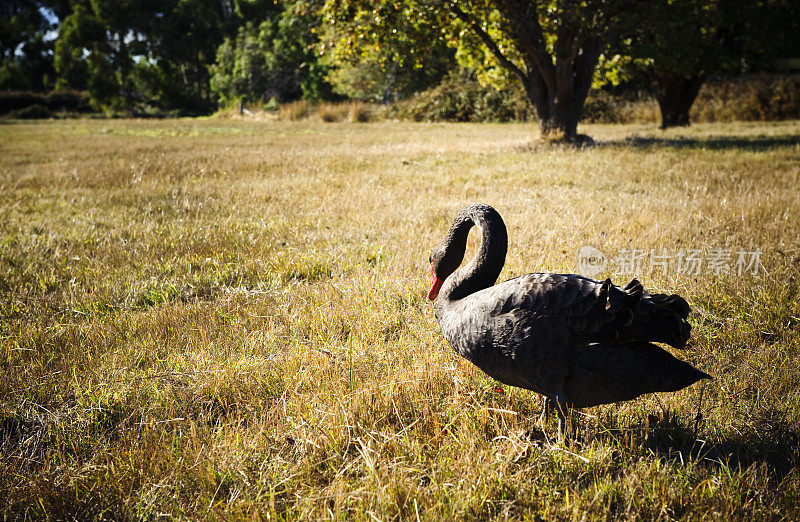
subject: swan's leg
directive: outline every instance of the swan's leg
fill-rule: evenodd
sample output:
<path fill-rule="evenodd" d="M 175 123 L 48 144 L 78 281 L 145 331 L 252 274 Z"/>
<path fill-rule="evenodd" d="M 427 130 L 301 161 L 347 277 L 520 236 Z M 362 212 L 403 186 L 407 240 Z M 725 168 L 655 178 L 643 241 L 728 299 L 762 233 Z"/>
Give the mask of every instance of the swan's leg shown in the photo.
<path fill-rule="evenodd" d="M 539 421 L 543 434 L 545 431 L 546 424 L 549 420 L 551 411 L 554 407 L 551 399 L 545 396 L 544 399 L 542 413 L 540 414 Z"/>
<path fill-rule="evenodd" d="M 563 392 L 557 392 L 555 398 L 555 408 L 557 412 L 559 422 L 558 429 L 558 439 L 560 443 L 563 440 L 564 434 L 571 436 L 571 427 L 569 411 L 566 399 Z"/>

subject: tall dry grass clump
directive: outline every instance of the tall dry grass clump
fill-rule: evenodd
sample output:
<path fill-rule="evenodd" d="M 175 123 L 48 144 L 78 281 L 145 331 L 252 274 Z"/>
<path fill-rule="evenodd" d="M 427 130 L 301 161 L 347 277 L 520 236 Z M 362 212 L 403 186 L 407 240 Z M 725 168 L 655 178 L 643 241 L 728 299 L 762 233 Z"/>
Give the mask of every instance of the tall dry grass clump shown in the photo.
<path fill-rule="evenodd" d="M 798 519 L 800 337 L 798 155 L 799 123 L 702 125 L 663 132 L 647 126 L 584 126 L 597 145 L 585 148 L 530 146 L 531 125 L 374 123 L 357 125 L 301 121 L 226 120 L 93 121 L 0 125 L 0 510 L 9 518 L 523 519 Z M 453 353 L 443 340 L 426 297 L 428 248 L 439 242 L 458 209 L 477 200 L 499 209 L 509 229 L 510 249 L 501 280 L 532 271 L 573 272 L 579 247 L 590 244 L 613 256 L 623 250 L 761 249 L 757 275 L 707 271 L 689 275 L 641 266 L 632 274 L 612 263 L 601 275 L 622 283 L 637 276 L 649 290 L 681 293 L 693 305 L 691 347 L 677 355 L 716 377 L 713 381 L 678 392 L 584 410 L 574 442 L 554 442 L 555 422 L 539 423 L 541 396 L 500 386 Z"/>
<path fill-rule="evenodd" d="M 299 121 L 308 118 L 312 113 L 313 108 L 311 103 L 306 100 L 299 100 L 282 104 L 281 103 L 278 113 L 279 119 L 287 121 Z"/>
<path fill-rule="evenodd" d="M 699 94 L 692 111 L 693 121 L 709 122 L 720 121 L 770 121 L 800 118 L 800 75 L 774 75 L 763 74 L 740 78 L 714 80 L 707 82 Z"/>
<path fill-rule="evenodd" d="M 314 104 L 303 100 L 294 102 L 289 102 L 281 105 L 278 114 L 279 119 L 286 121 L 301 121 L 305 120 L 320 121 L 327 123 L 345 122 L 345 121 L 361 123 L 379 121 L 382 117 L 383 110 L 378 106 L 361 102 L 322 102 Z"/>
<path fill-rule="evenodd" d="M 317 110 L 319 116 L 322 121 L 327 123 L 344 121 L 348 118 L 349 108 L 347 104 L 324 103 L 318 105 Z"/>
<path fill-rule="evenodd" d="M 365 123 L 378 120 L 379 109 L 375 106 L 359 102 L 354 102 L 350 104 L 348 114 L 349 121 L 357 123 Z"/>

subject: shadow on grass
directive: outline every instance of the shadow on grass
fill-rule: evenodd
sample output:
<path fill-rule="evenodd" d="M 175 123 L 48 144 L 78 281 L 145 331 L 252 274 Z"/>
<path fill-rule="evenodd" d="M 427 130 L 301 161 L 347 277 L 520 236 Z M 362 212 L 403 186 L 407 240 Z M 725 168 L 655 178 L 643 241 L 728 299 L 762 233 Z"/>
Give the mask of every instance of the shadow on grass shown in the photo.
<path fill-rule="evenodd" d="M 763 432 L 750 432 L 717 440 L 705 439 L 701 436 L 695 438 L 691 430 L 682 427 L 663 430 L 654 430 L 647 439 L 647 446 L 660 457 L 674 461 L 676 457 L 688 458 L 698 464 L 716 468 L 723 465 L 742 470 L 755 466 L 765 466 L 776 479 L 780 480 L 800 466 L 800 454 L 798 450 L 800 439 L 800 433 L 785 427 Z"/>
<path fill-rule="evenodd" d="M 601 147 L 665 148 L 709 150 L 727 150 L 736 149 L 759 152 L 779 148 L 800 146 L 800 135 L 779 135 L 777 136 L 754 136 L 750 137 L 736 136 L 721 136 L 705 138 L 694 138 L 682 137 L 670 138 L 648 137 L 630 137 L 620 140 L 599 141 L 594 146 Z"/>
<path fill-rule="evenodd" d="M 615 416 L 609 414 L 594 427 L 582 426 L 579 420 L 574 438 L 568 435 L 563 442 L 568 446 L 574 446 L 579 453 L 580 447 L 593 441 L 597 441 L 605 445 L 638 453 L 643 451 L 664 462 L 673 465 L 693 464 L 716 471 L 725 468 L 743 471 L 753 467 L 766 469 L 771 477 L 779 482 L 791 473 L 800 469 L 800 431 L 797 426 L 789 421 L 785 411 L 772 410 L 765 412 L 749 426 L 741 426 L 721 436 L 703 434 L 702 419 L 684 418 L 664 410 L 661 416 L 651 415 L 646 423 L 625 427 L 619 426 Z M 524 436 L 533 444 L 538 445 L 556 443 L 557 431 L 553 422 L 549 434 L 537 426 L 527 431 Z"/>
<path fill-rule="evenodd" d="M 753 466 L 766 466 L 772 476 L 779 481 L 800 466 L 800 432 L 777 413 L 769 419 L 765 418 L 751 426 L 743 427 L 737 433 L 719 438 L 707 437 L 697 425 L 691 426 L 691 419 L 681 419 L 666 412 L 663 417 L 651 416 L 647 427 L 641 426 L 631 429 L 603 429 L 594 436 L 599 439 L 612 439 L 619 444 L 640 445 L 665 462 L 676 464 L 694 463 L 698 465 L 716 469 L 724 466 L 735 469 L 745 470 Z"/>

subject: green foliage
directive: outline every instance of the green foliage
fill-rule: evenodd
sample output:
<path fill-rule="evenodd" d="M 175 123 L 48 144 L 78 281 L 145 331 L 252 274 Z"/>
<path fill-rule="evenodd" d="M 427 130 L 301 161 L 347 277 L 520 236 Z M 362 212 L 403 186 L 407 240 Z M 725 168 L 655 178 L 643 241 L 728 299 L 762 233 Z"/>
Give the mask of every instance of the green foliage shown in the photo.
<path fill-rule="evenodd" d="M 586 79 L 594 71 L 593 87 L 616 93 L 625 88 L 639 89 L 645 77 L 692 77 L 769 68 L 774 58 L 800 55 L 798 3 L 790 0 L 669 0 L 631 4 L 623 0 L 593 0 L 575 3 L 546 0 L 444 2 L 440 0 L 110 0 L 8 0 L 0 8 L 0 90 L 74 89 L 88 92 L 94 107 L 110 113 L 147 114 L 207 114 L 222 105 L 303 99 L 313 101 L 341 98 L 384 102 L 404 100 L 437 84 L 457 65 L 470 70 L 480 85 L 523 91 L 543 124 L 556 117 L 575 122 L 589 88 Z M 457 106 L 474 95 L 465 95 L 449 109 L 421 110 L 430 115 L 437 111 L 456 119 Z M 469 118 L 483 119 L 488 98 L 475 94 L 485 106 L 475 108 Z"/>
<path fill-rule="evenodd" d="M 69 16 L 63 20 L 60 26 L 58 40 L 56 41 L 54 63 L 57 75 L 56 88 L 68 88 L 85 89 L 87 85 L 88 68 L 83 55 L 84 46 L 101 38 L 101 28 L 98 21 L 85 6 L 78 4 Z"/>
<path fill-rule="evenodd" d="M 381 101 L 388 99 L 391 95 L 393 84 L 396 77 L 395 68 L 385 71 L 382 66 L 375 62 L 369 62 L 352 64 L 344 62 L 333 68 L 328 76 L 335 92 L 347 98 L 360 100 Z"/>
<path fill-rule="evenodd" d="M 112 113 L 121 109 L 126 105 L 120 93 L 121 84 L 120 84 L 119 74 L 104 56 L 95 53 L 88 58 L 88 91 L 94 104 L 108 113 Z"/>
<path fill-rule="evenodd" d="M 476 76 L 483 85 L 491 85 L 497 88 L 505 87 L 513 79 L 513 74 L 508 68 L 499 63 L 497 57 L 463 20 L 455 19 L 453 23 L 453 30 L 458 32 L 450 36 L 450 44 L 455 46 L 458 63 L 463 67 L 476 71 Z M 476 19 L 482 19 L 482 27 L 515 66 L 523 67 L 524 60 L 519 51 L 506 21 L 497 8 L 489 3 L 486 14 L 482 14 L 474 5 L 468 14 Z M 546 34 L 546 51 L 552 54 L 553 48 L 554 34 Z"/>
<path fill-rule="evenodd" d="M 270 98 L 268 102 L 264 105 L 264 110 L 274 113 L 278 112 L 280 108 L 280 104 L 277 99 L 273 97 L 274 98 Z"/>
<path fill-rule="evenodd" d="M 322 51 L 332 57 L 334 61 L 351 63 L 374 62 L 386 68 L 396 64 L 400 66 L 423 66 L 427 50 L 445 43 L 441 30 L 432 23 L 431 12 L 426 11 L 420 3 L 384 1 L 372 2 L 328 0 L 321 10 L 326 23 Z"/>
<path fill-rule="evenodd" d="M 592 84 L 592 89 L 613 88 L 634 83 L 637 77 L 636 70 L 640 67 L 644 67 L 652 63 L 652 59 L 637 59 L 628 55 L 616 54 L 601 54 L 594 76 Z"/>
<path fill-rule="evenodd" d="M 56 42 L 54 64 L 57 75 L 56 88 L 88 90 L 92 104 L 97 108 L 110 111 L 120 108 L 124 103 L 120 95 L 120 79 L 121 71 L 117 70 L 112 63 L 115 59 L 113 50 L 107 39 L 106 27 L 102 19 L 91 9 L 82 4 L 77 4 L 71 14 L 65 18 L 61 26 L 59 36 Z"/>
<path fill-rule="evenodd" d="M 622 41 L 617 49 L 620 53 L 635 59 L 632 65 L 636 69 L 661 75 L 728 74 L 768 68 L 775 57 L 791 57 L 800 52 L 800 42 L 796 37 L 800 28 L 800 8 L 791 0 L 762 0 L 754 2 L 743 0 L 673 0 L 652 3 L 648 10 L 632 13 L 633 26 L 630 39 Z"/>
<path fill-rule="evenodd" d="M 211 67 L 212 76 L 210 82 L 211 89 L 219 95 L 221 104 L 225 105 L 230 104 L 238 100 L 249 101 L 246 93 L 254 93 L 260 90 L 259 80 L 263 80 L 264 59 L 259 51 L 257 33 L 249 23 L 248 25 L 240 29 L 234 42 L 227 38 L 217 49 L 216 61 Z"/>
<path fill-rule="evenodd" d="M 39 34 L 23 45 L 24 51 L 10 59 L 5 57 L 0 60 L 0 89 L 46 90 L 52 87 L 53 72 L 52 43 L 44 41 L 43 35 Z"/>
<path fill-rule="evenodd" d="M 192 114 L 206 113 L 215 107 L 215 96 L 210 87 L 211 74 L 209 68 L 216 56 L 217 48 L 226 38 L 235 34 L 242 21 L 237 13 L 233 2 L 214 2 L 207 0 L 179 0 L 169 5 L 153 29 L 153 35 L 149 38 L 152 48 L 149 54 L 155 68 L 148 75 L 151 82 L 149 86 L 163 110 L 180 109 L 183 113 Z M 264 16 L 270 15 L 271 9 L 265 8 Z M 261 2 L 265 7 L 268 2 Z"/>
<path fill-rule="evenodd" d="M 216 51 L 216 61 L 210 68 L 212 75 L 210 82 L 211 89 L 219 96 L 222 105 L 229 105 L 238 101 L 249 102 L 273 98 L 279 101 L 295 100 L 301 97 L 312 100 L 317 100 L 330 97 L 330 89 L 324 81 L 326 69 L 316 62 L 317 56 L 313 45 L 316 38 L 314 31 L 319 24 L 319 16 L 304 8 L 304 2 L 286 3 L 280 14 L 255 26 L 250 22 L 239 28 L 235 38 L 226 38 Z"/>
<path fill-rule="evenodd" d="M 95 105 L 109 112 L 124 110 L 141 113 L 178 110 L 184 113 L 200 114 L 213 109 L 216 103 L 215 94 L 211 91 L 209 67 L 217 56 L 217 47 L 228 37 L 235 36 L 246 15 L 254 24 L 276 11 L 274 4 L 265 0 L 219 2 L 208 0 L 178 0 L 167 3 L 156 0 L 133 1 L 92 0 L 74 2 L 62 21 L 56 46 L 55 65 L 58 76 L 58 86 L 88 90 Z"/>
<path fill-rule="evenodd" d="M 9 0 L 3 2 L 0 8 L 0 89 L 37 90 L 45 90 L 52 87 L 53 76 L 52 42 L 45 38 L 48 31 L 54 27 L 42 11 L 47 7 L 48 2 L 32 0 Z"/>
<path fill-rule="evenodd" d="M 486 1 L 444 2 L 433 0 L 380 1 L 354 0 L 327 0 L 324 12 L 331 28 L 327 40 L 340 60 L 404 64 L 406 60 L 420 65 L 420 50 L 433 48 L 439 41 L 453 48 L 459 64 L 474 71 L 481 84 L 504 88 L 513 80 L 521 82 L 527 97 L 536 110 L 543 134 L 570 141 L 577 138 L 576 127 L 598 58 L 607 42 L 620 37 L 627 2 L 618 1 L 558 2 L 532 0 L 515 2 Z"/>
<path fill-rule="evenodd" d="M 436 85 L 453 68 L 453 52 L 444 46 L 429 53 L 423 64 L 398 63 L 382 64 L 380 60 L 374 60 L 364 56 L 358 62 L 348 61 L 336 62 L 332 53 L 326 57 L 326 63 L 337 62 L 327 77 L 336 93 L 351 99 L 386 103 L 411 96 L 416 93 Z"/>
<path fill-rule="evenodd" d="M 404 98 L 435 85 L 453 68 L 455 54 L 440 29 L 421 13 L 413 3 L 378 2 L 366 9 L 357 2 L 340 5 L 336 2 L 327 2 L 322 11 L 326 23 L 320 47 L 324 63 L 332 67 L 328 78 L 337 93 L 352 99 L 387 102 Z"/>

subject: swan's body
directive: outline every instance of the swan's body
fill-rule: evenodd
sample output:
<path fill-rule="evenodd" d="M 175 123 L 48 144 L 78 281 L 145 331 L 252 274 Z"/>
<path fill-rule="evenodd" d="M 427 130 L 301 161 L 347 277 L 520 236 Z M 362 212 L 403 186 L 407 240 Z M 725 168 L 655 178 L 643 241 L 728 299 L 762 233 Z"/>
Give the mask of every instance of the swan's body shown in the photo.
<path fill-rule="evenodd" d="M 689 338 L 690 326 L 686 321 L 690 308 L 684 299 L 676 295 L 648 294 L 636 279 L 624 288 L 576 275 L 532 273 L 494 285 L 505 261 L 507 238 L 505 226 L 498 213 L 488 205 L 474 204 L 460 211 L 443 242 L 432 251 L 431 260 L 434 282 L 428 297 L 436 300 L 436 316 L 446 339 L 456 352 L 502 383 L 536 391 L 555 401 L 561 416 L 570 407 L 580 408 L 632 399 L 645 393 L 677 391 L 709 376 L 650 342 L 662 342 L 681 349 Z M 479 228 L 482 236 L 480 251 L 469 264 L 457 270 L 464 256 L 468 231 L 474 224 Z"/>

